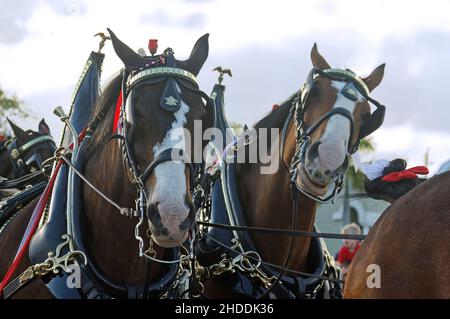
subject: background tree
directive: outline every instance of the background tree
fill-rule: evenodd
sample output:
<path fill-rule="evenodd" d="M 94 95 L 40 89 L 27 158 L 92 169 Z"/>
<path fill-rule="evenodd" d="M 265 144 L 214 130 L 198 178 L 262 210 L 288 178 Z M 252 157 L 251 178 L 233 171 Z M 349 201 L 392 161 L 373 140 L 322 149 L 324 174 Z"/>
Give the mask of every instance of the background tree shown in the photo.
<path fill-rule="evenodd" d="M 22 105 L 22 101 L 14 94 L 8 96 L 0 86 L 0 133 L 5 133 L 10 130 L 6 120 L 6 116 L 19 117 L 24 118 L 28 117 L 28 113 L 23 109 Z"/>

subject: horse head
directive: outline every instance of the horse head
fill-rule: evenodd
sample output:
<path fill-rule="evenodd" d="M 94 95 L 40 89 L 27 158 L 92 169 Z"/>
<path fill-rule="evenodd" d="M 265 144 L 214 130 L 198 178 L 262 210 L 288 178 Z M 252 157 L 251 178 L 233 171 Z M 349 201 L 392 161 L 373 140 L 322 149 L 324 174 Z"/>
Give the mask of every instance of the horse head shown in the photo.
<path fill-rule="evenodd" d="M 313 67 L 303 88 L 299 91 L 295 116 L 297 131 L 297 144 L 301 144 L 298 149 L 296 165 L 297 174 L 295 181 L 298 187 L 307 191 L 312 194 L 321 196 L 325 194 L 331 182 L 343 176 L 347 168 L 350 155 L 357 151 L 361 139 L 368 135 L 380 126 L 384 118 L 384 107 L 370 97 L 370 92 L 380 84 L 384 74 L 384 64 L 380 65 L 368 76 L 364 78 L 359 77 L 350 70 L 333 69 L 319 52 L 315 43 L 310 54 Z M 378 107 L 372 114 L 369 102 Z"/>
<path fill-rule="evenodd" d="M 182 61 L 175 59 L 172 49 L 168 48 L 159 56 L 143 57 L 135 52 L 122 42 L 109 29 L 115 51 L 125 66 L 123 93 L 123 128 L 124 142 L 129 164 L 127 169 L 130 179 L 141 184 L 140 188 L 145 189 L 145 203 L 149 226 L 153 240 L 162 247 L 171 247 L 178 246 L 186 240 L 188 232 L 194 221 L 194 207 L 190 193 L 195 172 L 186 154 L 194 154 L 191 145 L 194 145 L 190 132 L 194 132 L 194 120 L 208 121 L 211 127 L 212 119 L 208 96 L 198 89 L 196 78 L 208 55 L 208 34 L 201 37 L 195 44 L 189 58 Z"/>
<path fill-rule="evenodd" d="M 56 147 L 53 139 L 50 134 L 50 130 L 44 119 L 41 120 L 38 126 L 38 131 L 28 130 L 24 130 L 9 119 L 8 120 L 14 134 L 14 138 L 6 143 L 5 147 L 8 152 L 4 153 L 11 158 L 3 163 L 10 163 L 11 164 L 2 166 L 2 172 L 1 176 L 5 176 L 11 178 L 17 178 L 27 173 L 36 171 L 41 169 L 42 163 L 47 159 L 53 156 Z"/>

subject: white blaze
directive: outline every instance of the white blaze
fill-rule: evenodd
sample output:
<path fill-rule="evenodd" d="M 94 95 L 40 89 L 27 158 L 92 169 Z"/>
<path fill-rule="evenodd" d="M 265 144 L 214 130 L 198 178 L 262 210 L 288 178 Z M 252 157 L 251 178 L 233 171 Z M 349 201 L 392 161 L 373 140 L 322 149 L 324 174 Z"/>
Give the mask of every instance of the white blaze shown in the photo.
<path fill-rule="evenodd" d="M 320 164 L 328 170 L 333 171 L 337 169 L 342 165 L 348 150 L 348 145 L 351 125 L 349 119 L 341 115 L 337 114 L 329 118 L 325 131 L 321 139 L 321 143 L 318 148 Z M 347 109 L 352 115 L 355 109 L 356 103 L 364 101 L 362 96 L 357 90 L 357 100 L 355 101 L 345 97 L 342 93 L 338 93 L 336 101 L 333 108 L 340 107 Z M 347 83 L 340 81 L 332 81 L 332 85 L 340 92 Z"/>
<path fill-rule="evenodd" d="M 161 218 L 162 223 L 169 231 L 169 233 L 175 235 L 179 233 L 179 226 L 185 220 L 189 213 L 189 208 L 185 202 L 186 190 L 185 164 L 181 161 L 167 161 L 156 166 L 154 170 L 154 174 L 156 181 L 151 200 L 152 203 L 159 203 L 158 208 Z M 174 113 L 175 119 L 161 143 L 156 144 L 153 148 L 154 157 L 158 156 L 163 150 L 174 148 L 186 151 L 185 141 L 184 126 L 186 122 L 186 115 L 189 111 L 189 106 L 181 100 L 181 106 L 179 110 Z"/>

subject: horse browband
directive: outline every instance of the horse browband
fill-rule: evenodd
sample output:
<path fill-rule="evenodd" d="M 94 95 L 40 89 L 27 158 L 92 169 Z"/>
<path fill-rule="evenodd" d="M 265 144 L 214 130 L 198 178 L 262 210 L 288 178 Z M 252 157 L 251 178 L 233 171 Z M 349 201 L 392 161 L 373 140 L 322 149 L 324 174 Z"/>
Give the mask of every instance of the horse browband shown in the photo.
<path fill-rule="evenodd" d="M 347 81 L 351 81 L 355 83 L 359 89 L 360 93 L 362 93 L 365 97 L 369 96 L 370 92 L 369 89 L 364 81 L 358 76 L 354 73 L 348 70 L 337 69 L 333 69 L 331 68 L 329 69 L 321 70 L 317 69 L 316 71 L 318 75 L 319 74 L 327 76 L 331 78 L 336 77 L 342 78 L 346 80 Z"/>
<path fill-rule="evenodd" d="M 46 136 L 41 136 L 34 139 L 26 143 L 18 148 L 19 153 L 21 154 L 35 145 L 40 144 L 45 142 L 49 142 L 55 145 L 56 145 L 54 140 L 51 136 L 45 135 Z"/>
<path fill-rule="evenodd" d="M 148 68 L 140 71 L 135 74 L 130 75 L 126 83 L 128 93 L 133 87 L 139 83 L 148 79 L 154 77 L 168 76 L 175 77 L 190 81 L 192 83 L 196 86 L 198 86 L 196 76 L 189 72 L 185 70 L 179 68 L 173 67 L 155 67 L 151 68 Z"/>

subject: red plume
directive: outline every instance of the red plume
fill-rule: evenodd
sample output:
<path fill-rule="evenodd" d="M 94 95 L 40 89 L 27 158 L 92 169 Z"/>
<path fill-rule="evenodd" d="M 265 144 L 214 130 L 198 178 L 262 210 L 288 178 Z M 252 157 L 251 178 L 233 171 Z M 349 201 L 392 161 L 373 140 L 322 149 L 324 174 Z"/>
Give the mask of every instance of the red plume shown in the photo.
<path fill-rule="evenodd" d="M 150 39 L 149 42 L 148 47 L 151 54 L 153 55 L 157 52 L 158 44 L 158 40 L 156 39 Z"/>

